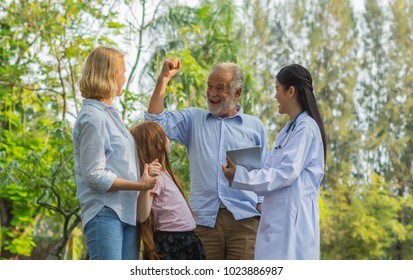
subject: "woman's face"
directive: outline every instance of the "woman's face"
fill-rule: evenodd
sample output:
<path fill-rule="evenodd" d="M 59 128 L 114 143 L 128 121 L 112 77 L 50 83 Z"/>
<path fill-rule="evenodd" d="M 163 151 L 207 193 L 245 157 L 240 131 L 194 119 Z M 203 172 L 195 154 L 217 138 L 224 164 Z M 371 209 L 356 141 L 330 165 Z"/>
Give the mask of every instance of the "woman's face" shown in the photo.
<path fill-rule="evenodd" d="M 126 71 L 124 60 L 123 58 L 117 63 L 119 63 L 117 72 L 115 78 L 118 89 L 116 96 L 118 96 L 122 95 L 122 88 L 126 81 L 125 73 Z"/>
<path fill-rule="evenodd" d="M 275 88 L 276 90 L 275 99 L 278 103 L 278 112 L 281 114 L 286 114 L 288 110 L 289 99 L 288 96 L 287 91 L 284 86 L 280 83 L 279 83 L 277 79 Z"/>

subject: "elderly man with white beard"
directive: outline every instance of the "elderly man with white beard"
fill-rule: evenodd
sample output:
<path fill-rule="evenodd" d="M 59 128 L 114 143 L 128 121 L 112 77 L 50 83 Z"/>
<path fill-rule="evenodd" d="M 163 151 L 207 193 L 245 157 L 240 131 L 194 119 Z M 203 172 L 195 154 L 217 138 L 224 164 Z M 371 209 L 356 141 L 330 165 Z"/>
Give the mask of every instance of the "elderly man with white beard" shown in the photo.
<path fill-rule="evenodd" d="M 168 137 L 185 145 L 188 151 L 190 169 L 191 187 L 189 201 L 197 225 L 196 232 L 204 247 L 207 259 L 212 260 L 219 260 L 228 259 L 232 260 L 243 259 L 248 260 L 254 258 L 254 249 L 262 199 L 252 192 L 230 188 L 221 168 L 221 164 L 226 162 L 226 150 L 255 146 L 261 146 L 261 157 L 263 162 L 268 152 L 266 134 L 262 123 L 257 117 L 245 114 L 241 106 L 236 103 L 242 92 L 244 81 L 244 73 L 237 64 L 230 62 L 223 62 L 215 65 L 208 76 L 206 93 L 207 109 L 191 107 L 177 111 L 164 111 L 164 97 L 166 87 L 169 81 L 181 68 L 181 62 L 175 58 L 165 60 L 155 88 L 150 100 L 148 109 L 145 113 L 145 120 L 155 121 L 163 125 Z"/>

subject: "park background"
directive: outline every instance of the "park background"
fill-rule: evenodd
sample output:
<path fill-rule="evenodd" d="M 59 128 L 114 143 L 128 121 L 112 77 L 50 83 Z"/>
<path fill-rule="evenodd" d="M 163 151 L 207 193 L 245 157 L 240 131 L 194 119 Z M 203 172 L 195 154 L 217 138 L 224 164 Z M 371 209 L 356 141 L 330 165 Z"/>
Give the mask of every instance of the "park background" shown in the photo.
<path fill-rule="evenodd" d="M 98 45 L 115 45 L 126 52 L 127 76 L 124 92 L 117 105 L 128 127 L 141 120 L 165 57 L 179 57 L 183 66 L 178 75 L 170 81 L 165 102 L 168 109 L 179 109 L 191 106 L 205 107 L 205 89 L 207 74 L 215 63 L 222 61 L 235 61 L 246 71 L 246 82 L 239 102 L 247 113 L 258 116 L 266 127 L 271 149 L 275 136 L 289 119 L 278 114 L 274 97 L 275 75 L 282 66 L 293 63 L 303 64 L 313 75 L 316 95 L 328 136 L 328 157 L 320 194 L 321 236 L 321 258 L 327 260 L 376 260 L 413 259 L 413 94 L 413 4 L 408 0 L 369 0 L 361 1 L 339 0 L 239 0 L 195 1 L 77 0 L 22 1 L 0 0 L 0 259 L 88 259 L 82 234 L 76 192 L 71 136 L 73 124 L 82 104 L 77 84 L 83 64 L 89 52 Z M 172 143 L 173 168 L 185 188 L 189 189 L 189 171 L 186 151 L 180 144 Z"/>

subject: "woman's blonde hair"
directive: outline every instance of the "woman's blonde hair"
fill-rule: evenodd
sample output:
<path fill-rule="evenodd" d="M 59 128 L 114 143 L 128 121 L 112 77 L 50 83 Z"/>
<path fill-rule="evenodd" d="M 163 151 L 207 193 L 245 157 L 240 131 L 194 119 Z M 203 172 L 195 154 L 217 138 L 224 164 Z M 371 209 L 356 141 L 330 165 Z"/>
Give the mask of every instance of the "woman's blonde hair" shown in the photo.
<path fill-rule="evenodd" d="M 178 188 L 183 197 L 185 198 L 185 194 L 183 189 L 178 183 L 172 171 L 166 148 L 167 141 L 167 137 L 161 125 L 154 122 L 145 122 L 133 127 L 130 131 L 135 140 L 138 153 L 139 163 L 141 174 L 141 176 L 144 169 L 144 164 L 149 163 L 157 159 L 158 159 L 161 164 L 163 169 L 167 171 Z M 140 224 L 140 235 L 144 246 L 143 253 L 143 259 L 159 259 L 160 257 L 156 251 L 155 244 L 153 236 L 155 228 L 152 209 L 149 218 Z"/>
<path fill-rule="evenodd" d="M 112 47 L 98 46 L 89 55 L 84 65 L 82 75 L 79 81 L 79 87 L 82 97 L 100 100 L 110 98 L 114 96 L 118 90 L 116 82 L 116 75 L 123 65 L 124 61 L 124 54 L 118 49 Z"/>

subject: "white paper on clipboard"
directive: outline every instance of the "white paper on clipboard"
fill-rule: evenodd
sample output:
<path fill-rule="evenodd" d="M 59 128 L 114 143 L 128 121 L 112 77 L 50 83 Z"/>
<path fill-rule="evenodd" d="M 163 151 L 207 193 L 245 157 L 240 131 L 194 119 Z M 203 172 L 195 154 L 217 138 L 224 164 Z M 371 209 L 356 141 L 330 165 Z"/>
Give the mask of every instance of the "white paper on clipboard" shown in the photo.
<path fill-rule="evenodd" d="M 238 165 L 241 165 L 247 168 L 247 170 L 260 169 L 261 167 L 261 150 L 260 146 L 252 146 L 254 147 L 249 147 L 231 150 L 227 150 L 226 155 L 231 158 L 232 161 Z"/>

